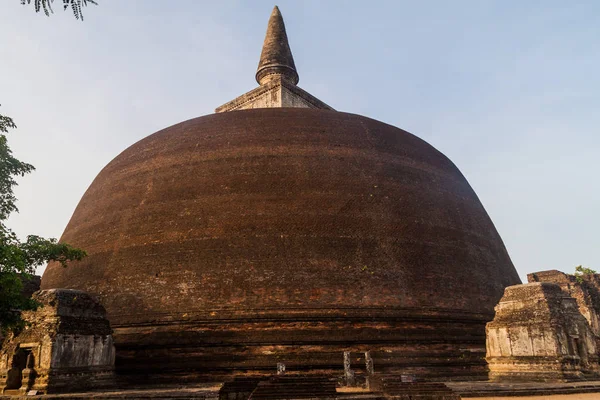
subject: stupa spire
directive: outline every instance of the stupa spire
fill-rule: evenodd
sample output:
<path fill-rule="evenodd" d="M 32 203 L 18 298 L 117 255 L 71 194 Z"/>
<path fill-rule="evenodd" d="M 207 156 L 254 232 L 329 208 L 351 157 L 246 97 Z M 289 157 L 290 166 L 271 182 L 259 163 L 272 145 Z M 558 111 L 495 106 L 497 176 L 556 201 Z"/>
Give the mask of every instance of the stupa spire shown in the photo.
<path fill-rule="evenodd" d="M 277 108 L 282 107 L 309 108 L 333 110 L 334 109 L 309 93 L 297 86 L 299 78 L 289 44 L 283 19 L 278 7 L 276 5 L 271 14 L 256 75 L 256 79 L 260 86 L 216 108 L 216 113 L 238 110 L 260 108 Z"/>
<path fill-rule="evenodd" d="M 274 78 L 280 77 L 296 86 L 299 80 L 291 50 L 289 45 L 284 22 L 279 8 L 275 6 L 270 17 L 260 59 L 256 75 L 256 79 L 259 84 L 263 85 L 269 82 Z"/>

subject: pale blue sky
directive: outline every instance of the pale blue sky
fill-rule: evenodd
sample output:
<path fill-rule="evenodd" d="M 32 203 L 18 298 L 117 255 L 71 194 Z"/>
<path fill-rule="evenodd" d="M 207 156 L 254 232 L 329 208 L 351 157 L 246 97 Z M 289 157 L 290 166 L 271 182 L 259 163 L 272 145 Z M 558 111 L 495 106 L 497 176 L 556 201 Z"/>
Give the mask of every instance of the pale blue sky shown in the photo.
<path fill-rule="evenodd" d="M 523 280 L 527 272 L 555 268 L 569 272 L 580 263 L 600 270 L 600 75 L 600 1 L 515 1 L 413 1 L 287 0 L 277 2 L 283 14 L 300 78 L 299 85 L 340 111 L 362 114 L 403 128 L 426 140 L 453 160 L 470 182 L 492 218 Z M 16 156 L 35 165 L 38 171 L 21 180 L 17 191 L 21 213 L 11 218 L 10 224 L 21 236 L 30 233 L 59 237 L 84 191 L 102 167 L 129 145 L 162 128 L 193 117 L 212 113 L 215 107 L 255 87 L 254 74 L 273 1 L 125 0 L 99 0 L 100 6 L 85 9 L 85 23 L 78 22 L 56 2 L 56 14 L 49 19 L 14 0 L 0 0 L 0 112 L 12 116 L 20 127 L 8 137 Z"/>

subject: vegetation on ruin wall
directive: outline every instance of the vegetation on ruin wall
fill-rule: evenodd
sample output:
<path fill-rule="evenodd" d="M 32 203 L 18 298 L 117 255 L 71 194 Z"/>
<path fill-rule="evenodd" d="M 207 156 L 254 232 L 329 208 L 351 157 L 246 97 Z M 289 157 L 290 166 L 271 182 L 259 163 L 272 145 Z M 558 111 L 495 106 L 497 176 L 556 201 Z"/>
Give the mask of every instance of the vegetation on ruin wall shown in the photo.
<path fill-rule="evenodd" d="M 47 239 L 34 235 L 28 235 L 25 241 L 21 241 L 13 231 L 6 226 L 6 222 L 11 213 L 18 211 L 16 204 L 16 198 L 13 190 L 17 183 L 15 179 L 33 171 L 34 167 L 15 158 L 7 143 L 6 135 L 10 129 L 16 128 L 14 121 L 9 117 L 0 114 L 0 329 L 4 331 L 22 326 L 19 310 L 30 310 L 36 307 L 36 303 L 22 295 L 23 285 L 21 279 L 30 279 L 37 267 L 49 261 L 56 261 L 66 266 L 68 261 L 80 260 L 85 256 L 85 252 L 63 243 L 58 243 L 56 239 Z"/>
<path fill-rule="evenodd" d="M 97 4 L 96 0 L 62 0 L 63 10 L 71 9 L 75 17 L 79 20 L 83 20 L 82 8 L 90 4 L 98 5 Z M 33 5 L 36 12 L 43 12 L 46 16 L 50 16 L 54 12 L 52 6 L 54 4 L 54 0 L 21 0 L 21 5 Z"/>
<path fill-rule="evenodd" d="M 575 268 L 575 273 L 573 274 L 575 277 L 577 282 L 581 284 L 582 282 L 583 284 L 583 276 L 588 275 L 592 275 L 598 273 L 594 270 L 580 265 L 576 267 Z"/>

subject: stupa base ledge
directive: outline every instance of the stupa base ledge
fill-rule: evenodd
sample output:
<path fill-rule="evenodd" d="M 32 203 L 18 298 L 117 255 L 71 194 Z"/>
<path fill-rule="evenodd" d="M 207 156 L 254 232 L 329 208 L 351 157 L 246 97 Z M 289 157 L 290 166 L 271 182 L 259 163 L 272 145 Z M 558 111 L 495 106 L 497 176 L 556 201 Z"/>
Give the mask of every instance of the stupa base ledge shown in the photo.
<path fill-rule="evenodd" d="M 600 380 L 595 380 L 571 382 L 539 382 L 523 381 L 505 382 L 493 381 L 472 382 L 446 382 L 447 386 L 464 399 L 469 398 L 502 400 L 509 399 L 527 398 L 529 400 L 587 400 L 591 400 L 600 397 Z"/>
<path fill-rule="evenodd" d="M 467 382 L 438 382 L 433 393 L 428 395 L 442 395 L 444 400 L 476 398 L 480 400 L 505 400 L 523 398 L 530 400 L 591 400 L 596 398 L 600 392 L 600 380 L 574 382 L 520 382 L 504 383 L 489 381 Z M 41 396 L 27 396 L 23 394 L 0 394 L 0 400 L 31 399 L 41 398 L 46 399 L 148 399 L 192 399 L 213 400 L 233 398 L 238 397 L 221 397 L 220 392 L 231 380 L 217 382 L 209 382 L 183 386 L 171 384 L 150 384 L 148 380 L 145 385 L 122 386 L 118 390 L 114 389 L 74 392 L 67 394 L 48 394 Z M 380 388 L 346 387 L 337 387 L 335 396 L 326 398 L 344 400 L 391 399 L 402 398 L 392 393 L 387 394 Z M 442 394 L 440 383 L 449 389 Z M 419 400 L 430 400 L 426 393 Z M 421 388 L 426 388 L 429 384 L 425 382 L 420 384 Z M 307 377 L 307 382 L 316 378 Z M 254 390 L 255 381 L 250 390 Z M 249 389 L 240 387 L 241 391 Z M 313 397 L 317 399 L 326 397 Z M 263 376 L 263 380 L 269 379 Z"/>
<path fill-rule="evenodd" d="M 523 359 L 505 357 L 499 358 L 489 359 L 490 369 L 489 378 L 491 381 L 504 382 L 568 382 L 586 380 L 595 380 L 600 379 L 600 375 L 596 371 L 582 370 L 579 366 L 577 360 L 567 360 L 557 357 L 539 357 Z"/>

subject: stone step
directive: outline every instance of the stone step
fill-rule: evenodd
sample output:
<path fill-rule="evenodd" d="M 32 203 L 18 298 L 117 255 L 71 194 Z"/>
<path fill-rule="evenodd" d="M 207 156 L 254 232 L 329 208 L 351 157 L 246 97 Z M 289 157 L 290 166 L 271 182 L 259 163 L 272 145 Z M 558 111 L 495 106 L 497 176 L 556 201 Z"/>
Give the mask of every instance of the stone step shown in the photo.
<path fill-rule="evenodd" d="M 250 395 L 256 388 L 260 381 L 266 378 L 240 377 L 236 377 L 231 381 L 225 382 L 219 391 L 219 400 L 244 400 L 248 399 Z"/>
<path fill-rule="evenodd" d="M 323 399 L 334 398 L 337 396 L 335 380 L 325 377 L 273 377 L 266 381 L 261 381 L 250 396 L 250 400 L 269 399 Z"/>
<path fill-rule="evenodd" d="M 461 396 L 443 383 L 437 382 L 403 382 L 401 376 L 395 375 L 386 375 L 382 376 L 373 376 L 370 380 L 371 390 L 383 392 L 387 397 L 396 398 L 402 398 L 406 397 L 412 400 L 460 400 Z"/>

